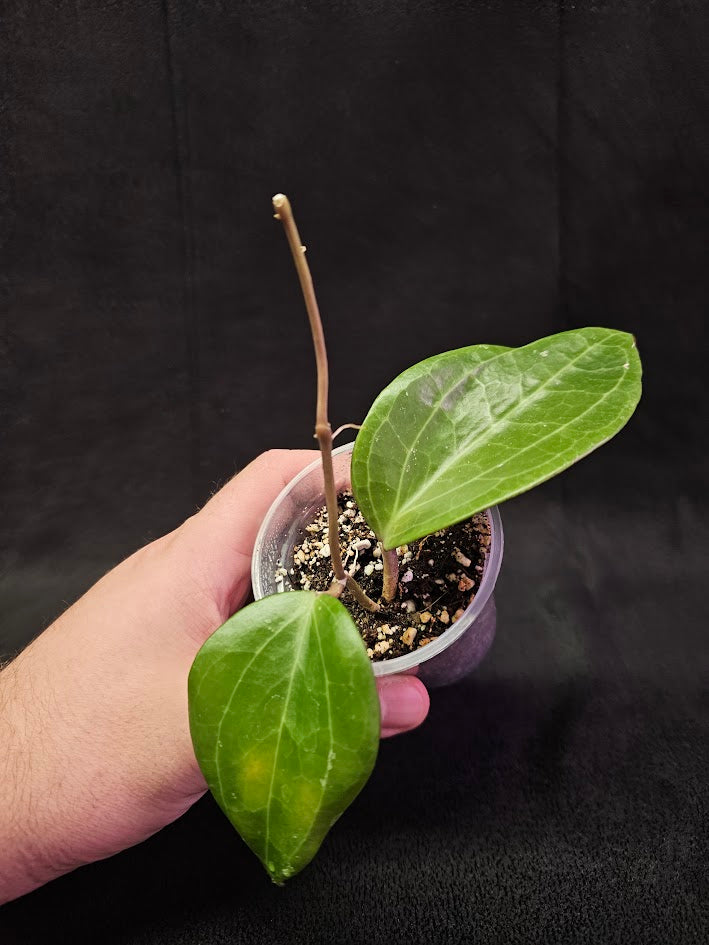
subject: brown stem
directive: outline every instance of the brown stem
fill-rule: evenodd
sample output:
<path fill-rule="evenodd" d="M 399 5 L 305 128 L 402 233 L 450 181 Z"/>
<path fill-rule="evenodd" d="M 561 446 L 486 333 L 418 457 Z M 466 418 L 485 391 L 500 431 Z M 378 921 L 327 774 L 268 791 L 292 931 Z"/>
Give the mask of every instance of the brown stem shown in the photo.
<path fill-rule="evenodd" d="M 339 540 L 337 495 L 332 460 L 332 448 L 333 434 L 328 418 L 328 393 L 329 385 L 328 364 L 324 333 L 311 274 L 305 255 L 305 247 L 301 242 L 288 198 L 280 193 L 273 197 L 274 216 L 282 222 L 291 251 L 301 287 L 308 315 L 315 352 L 317 375 L 317 393 L 315 435 L 318 441 L 321 454 L 328 519 L 328 533 L 330 553 L 333 568 L 334 582 L 329 592 L 338 597 L 346 584 L 359 602 L 368 609 L 378 610 L 379 606 L 368 598 L 354 578 L 346 573 L 343 564 Z"/>
<path fill-rule="evenodd" d="M 389 602 L 394 600 L 397 591 L 399 567 L 398 557 L 396 549 L 384 550 L 382 546 L 383 578 L 383 596 L 385 600 Z"/>

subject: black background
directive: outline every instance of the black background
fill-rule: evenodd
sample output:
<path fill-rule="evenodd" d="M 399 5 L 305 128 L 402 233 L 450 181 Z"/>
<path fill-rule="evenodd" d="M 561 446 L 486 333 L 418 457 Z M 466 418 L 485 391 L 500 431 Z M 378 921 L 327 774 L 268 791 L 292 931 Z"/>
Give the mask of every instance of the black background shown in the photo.
<path fill-rule="evenodd" d="M 30 4 L 5 0 L 0 127 L 0 291 L 2 295 L 2 534 L 0 651 L 15 652 L 124 555 L 179 523 L 237 468 L 270 446 L 310 446 L 315 394 L 310 342 L 289 254 L 269 206 L 274 191 L 291 195 L 319 290 L 332 357 L 332 423 L 359 420 L 380 388 L 404 367 L 435 352 L 480 341 L 517 345 L 572 326 L 602 324 L 634 332 L 645 366 L 645 394 L 639 410 L 623 434 L 577 467 L 503 509 L 507 546 L 498 592 L 498 636 L 490 656 L 471 681 L 435 693 L 430 718 L 417 733 L 384 744 L 372 782 L 335 828 L 315 862 L 282 891 L 273 886 L 209 799 L 142 846 L 62 879 L 2 909 L 0 927 L 6 943 L 463 943 L 700 943 L 709 935 L 707 829 L 709 707 L 706 603 L 708 566 L 706 324 L 709 295 L 709 6 L 700 0 L 597 2 L 256 0 Z"/>

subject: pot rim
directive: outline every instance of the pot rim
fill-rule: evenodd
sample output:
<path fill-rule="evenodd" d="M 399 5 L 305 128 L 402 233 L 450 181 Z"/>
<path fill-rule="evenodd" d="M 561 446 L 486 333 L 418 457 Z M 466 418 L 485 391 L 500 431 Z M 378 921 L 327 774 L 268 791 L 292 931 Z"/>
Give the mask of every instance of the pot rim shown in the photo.
<path fill-rule="evenodd" d="M 484 608 L 493 592 L 501 566 L 504 547 L 504 536 L 501 518 L 498 506 L 493 506 L 485 510 L 491 526 L 491 541 L 478 592 L 466 609 L 462 617 L 425 647 L 392 659 L 371 662 L 375 676 L 383 676 L 410 671 L 447 649 L 469 629 Z M 257 595 L 260 564 L 260 550 L 263 546 L 273 517 L 276 511 L 298 484 L 322 465 L 319 457 L 293 478 L 277 496 L 263 519 L 255 540 L 251 566 L 252 586 L 255 599 L 262 599 Z M 354 440 L 333 450 L 333 457 L 353 450 Z"/>

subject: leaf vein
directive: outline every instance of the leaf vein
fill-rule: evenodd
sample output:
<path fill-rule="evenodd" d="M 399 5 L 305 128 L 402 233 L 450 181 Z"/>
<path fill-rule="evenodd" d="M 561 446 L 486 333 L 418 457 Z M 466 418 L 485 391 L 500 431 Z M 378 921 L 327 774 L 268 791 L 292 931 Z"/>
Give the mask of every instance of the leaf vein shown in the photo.
<path fill-rule="evenodd" d="M 461 448 L 468 454 L 483 439 L 489 439 L 494 431 L 507 422 L 509 417 L 523 407 L 527 407 L 531 399 L 537 399 L 552 381 L 567 371 L 579 360 L 586 355 L 594 348 L 599 346 L 604 341 L 598 341 L 587 345 L 581 353 L 573 358 L 568 360 L 564 366 L 546 379 L 534 392 L 532 397 L 518 400 L 496 420 L 494 424 L 488 426 L 468 439 Z M 396 507 L 396 511 L 392 510 L 391 520 L 401 518 L 413 505 L 417 503 L 420 496 L 427 489 L 427 485 L 424 481 L 401 506 Z M 460 462 L 460 454 L 454 454 L 438 467 L 437 473 L 439 477 L 445 474 L 446 469 Z M 437 499 L 441 499 L 460 487 L 454 487 L 445 492 L 438 494 Z"/>

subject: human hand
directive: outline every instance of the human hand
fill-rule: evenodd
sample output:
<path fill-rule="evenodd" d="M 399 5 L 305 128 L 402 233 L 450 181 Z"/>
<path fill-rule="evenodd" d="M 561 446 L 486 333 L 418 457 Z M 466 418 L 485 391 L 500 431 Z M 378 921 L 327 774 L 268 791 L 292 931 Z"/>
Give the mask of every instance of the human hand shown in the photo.
<path fill-rule="evenodd" d="M 107 857 L 149 836 L 184 813 L 207 789 L 190 744 L 187 709 L 187 676 L 196 652 L 207 637 L 243 604 L 249 593 L 251 553 L 260 522 L 281 488 L 318 454 L 312 451 L 273 450 L 257 458 L 179 528 L 136 552 L 106 575 L 0 673 L 0 899 L 2 903 L 83 864 Z M 429 699 L 423 684 L 411 675 L 378 679 L 383 737 L 413 728 L 425 718 Z"/>

